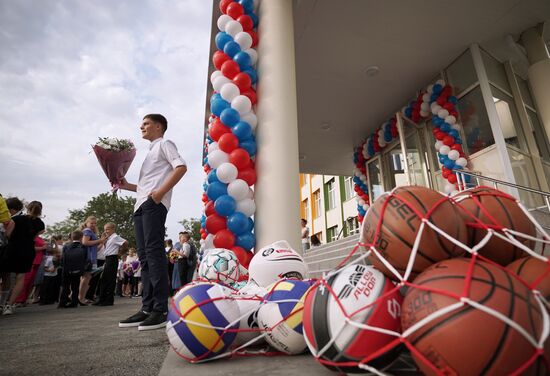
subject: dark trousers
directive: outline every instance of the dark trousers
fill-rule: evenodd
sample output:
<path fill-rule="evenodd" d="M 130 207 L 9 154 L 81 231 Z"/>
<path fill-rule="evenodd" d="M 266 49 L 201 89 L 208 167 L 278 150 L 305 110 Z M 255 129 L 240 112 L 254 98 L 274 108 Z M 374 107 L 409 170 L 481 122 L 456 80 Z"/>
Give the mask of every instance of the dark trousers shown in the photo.
<path fill-rule="evenodd" d="M 99 295 L 100 289 L 100 285 L 101 273 L 97 273 L 93 274 L 91 279 L 89 283 L 89 288 L 86 295 L 86 299 L 90 300 L 94 300 L 96 295 Z M 97 260 L 97 266 L 100 267 L 104 265 L 105 261 L 103 260 Z"/>
<path fill-rule="evenodd" d="M 71 305 L 76 306 L 78 305 L 78 300 L 80 280 L 82 273 L 78 273 L 76 274 L 64 274 L 62 280 L 62 285 L 60 297 L 59 301 L 59 305 L 63 306 L 67 305 L 69 298 L 69 293 L 71 293 Z"/>
<path fill-rule="evenodd" d="M 118 264 L 118 255 L 112 255 L 110 256 L 106 256 L 104 267 L 99 284 L 99 301 L 105 303 L 113 303 L 116 284 L 116 280 Z"/>
<path fill-rule="evenodd" d="M 134 214 L 134 223 L 136 239 L 137 251 L 141 266 L 142 289 L 142 310 L 146 312 L 160 312 L 164 313 L 168 311 L 169 285 L 166 277 L 168 272 L 164 247 L 165 223 L 167 210 L 163 204 L 157 204 L 149 197 Z"/>
<path fill-rule="evenodd" d="M 196 268 L 196 264 L 192 264 L 191 266 L 188 266 L 188 277 L 187 281 L 189 282 L 193 281 L 193 276 Z"/>
<path fill-rule="evenodd" d="M 182 287 L 190 281 L 188 278 L 188 265 L 187 258 L 181 258 L 177 260 L 178 264 L 178 270 L 180 279 L 181 287 Z"/>
<path fill-rule="evenodd" d="M 56 286 L 57 276 L 44 276 L 42 285 L 40 291 L 40 304 L 53 304 L 57 300 L 56 291 Z"/>

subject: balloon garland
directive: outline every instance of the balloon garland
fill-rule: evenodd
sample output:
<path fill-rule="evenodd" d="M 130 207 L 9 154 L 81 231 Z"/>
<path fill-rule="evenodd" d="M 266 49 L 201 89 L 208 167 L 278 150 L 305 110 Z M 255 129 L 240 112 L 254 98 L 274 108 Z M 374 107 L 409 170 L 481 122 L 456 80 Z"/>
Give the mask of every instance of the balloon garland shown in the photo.
<path fill-rule="evenodd" d="M 458 114 L 456 107 L 458 101 L 452 92 L 452 87 L 440 79 L 434 84 L 427 87 L 425 91 L 421 91 L 417 97 L 402 109 L 402 114 L 416 123 L 426 119 L 432 114 L 431 122 L 434 126 L 432 131 L 436 139 L 435 148 L 438 154 L 438 159 L 441 165 L 442 177 L 446 182 L 444 189 L 445 194 L 454 194 L 457 190 L 457 176 L 454 170 L 464 169 L 468 162 L 462 146 L 462 140 L 459 132 L 463 127 L 457 122 Z M 358 221 L 362 222 L 369 204 L 366 170 L 366 161 L 384 149 L 386 145 L 398 136 L 395 118 L 392 118 L 363 142 L 354 152 L 355 175 L 353 179 L 357 193 L 358 211 Z M 466 182 L 470 181 L 469 176 L 464 176 Z"/>
<path fill-rule="evenodd" d="M 219 5 L 222 15 L 216 20 L 219 31 L 215 37 L 216 51 L 211 58 L 216 69 L 209 78 L 215 92 L 210 99 L 211 113 L 204 148 L 204 170 L 207 175 L 203 187 L 204 214 L 201 218 L 201 245 L 202 249 L 223 248 L 233 250 L 241 262 L 247 268 L 247 263 L 241 261 L 251 259 L 247 253 L 255 247 L 254 223 L 252 217 L 255 211 L 254 193 L 252 188 L 256 181 L 256 175 L 254 159 L 256 152 L 255 130 L 257 122 L 254 106 L 257 102 L 256 88 L 257 74 L 255 67 L 258 56 L 255 48 L 258 43 L 258 37 L 255 30 L 258 24 L 258 18 L 254 10 L 254 0 L 220 0 Z"/>

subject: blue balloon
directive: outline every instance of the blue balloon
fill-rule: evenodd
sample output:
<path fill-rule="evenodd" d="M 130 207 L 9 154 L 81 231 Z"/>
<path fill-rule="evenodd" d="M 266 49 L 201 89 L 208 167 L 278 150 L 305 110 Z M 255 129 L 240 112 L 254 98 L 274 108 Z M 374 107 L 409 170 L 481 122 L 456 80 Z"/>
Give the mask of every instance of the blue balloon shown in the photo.
<path fill-rule="evenodd" d="M 455 139 L 455 141 L 458 136 L 459 138 L 459 132 L 457 130 L 453 129 L 452 128 L 449 132 L 449 135 L 453 136 Z"/>
<path fill-rule="evenodd" d="M 238 63 L 241 70 L 245 70 L 251 66 L 252 62 L 250 55 L 246 52 L 240 51 L 233 56 L 233 60 Z"/>
<path fill-rule="evenodd" d="M 470 183 L 471 179 L 471 177 L 472 176 L 463 174 L 464 180 L 468 183 Z"/>
<path fill-rule="evenodd" d="M 458 103 L 458 99 L 454 96 L 449 96 L 447 100 L 449 102 L 456 105 Z"/>
<path fill-rule="evenodd" d="M 434 93 L 432 95 L 431 93 L 430 99 L 430 103 L 436 101 L 439 96 L 438 94 Z"/>
<path fill-rule="evenodd" d="M 226 44 L 233 41 L 233 38 L 228 34 L 224 32 L 220 32 L 216 35 L 215 40 L 215 42 L 218 49 L 223 51 Z"/>
<path fill-rule="evenodd" d="M 247 231 L 252 232 L 254 229 L 254 220 L 252 218 L 248 218 L 248 228 L 249 230 Z"/>
<path fill-rule="evenodd" d="M 246 14 L 253 12 L 253 1 L 251 0 L 239 0 L 239 2 L 242 6 Z"/>
<path fill-rule="evenodd" d="M 224 99 L 222 98 L 220 93 L 215 93 L 211 96 L 210 100 L 210 104 L 211 103 L 216 100 L 220 99 Z"/>
<path fill-rule="evenodd" d="M 412 116 L 413 109 L 411 107 L 407 107 L 405 110 L 405 116 L 410 117 Z"/>
<path fill-rule="evenodd" d="M 208 183 L 220 182 L 219 181 L 219 180 L 216 173 L 217 170 L 216 169 L 212 169 L 208 174 L 207 179 Z"/>
<path fill-rule="evenodd" d="M 433 93 L 436 94 L 442 93 L 441 92 L 443 88 L 442 85 L 438 84 L 434 84 L 433 87 Z"/>
<path fill-rule="evenodd" d="M 454 137 L 456 145 L 457 144 L 461 144 L 463 143 L 460 137 Z"/>
<path fill-rule="evenodd" d="M 227 185 L 221 182 L 217 181 L 209 184 L 208 188 L 206 193 L 209 199 L 214 201 L 220 197 L 220 196 L 227 195 Z"/>
<path fill-rule="evenodd" d="M 232 58 L 238 53 L 241 51 L 240 45 L 237 43 L 233 41 L 231 41 L 226 43 L 223 49 L 223 52 Z"/>
<path fill-rule="evenodd" d="M 255 156 L 257 149 L 256 143 L 253 141 L 243 141 L 245 142 L 240 142 L 240 144 L 239 146 L 247 151 L 251 157 Z"/>
<path fill-rule="evenodd" d="M 250 67 L 243 71 L 243 72 L 249 75 L 251 79 L 252 84 L 255 84 L 257 81 L 257 74 L 256 70 L 255 70 L 251 67 Z"/>
<path fill-rule="evenodd" d="M 236 206 L 236 202 L 234 198 L 226 194 L 220 196 L 215 200 L 214 207 L 215 210 L 220 216 L 227 217 L 231 215 L 235 212 Z"/>
<path fill-rule="evenodd" d="M 226 125 L 227 126 L 232 127 L 236 125 L 239 121 L 240 120 L 240 116 L 237 110 L 234 109 L 229 107 L 229 108 L 224 109 L 219 116 L 222 123 Z"/>
<path fill-rule="evenodd" d="M 243 213 L 239 212 L 235 212 L 228 217 L 227 222 L 227 228 L 236 235 L 240 235 L 245 233 L 249 231 L 249 225 L 248 218 Z"/>
<path fill-rule="evenodd" d="M 259 21 L 258 17 L 255 13 L 251 12 L 252 13 L 247 13 L 251 18 L 253 22 L 254 27 L 257 27 L 258 25 L 258 21 Z"/>
<path fill-rule="evenodd" d="M 203 185 L 203 191 L 206 191 L 208 187 L 208 183 L 204 182 Z"/>
<path fill-rule="evenodd" d="M 447 123 L 444 122 L 441 126 L 441 128 L 440 126 L 441 131 L 445 132 L 449 132 L 451 130 L 451 126 Z"/>
<path fill-rule="evenodd" d="M 452 160 L 447 158 L 444 163 L 443 163 L 445 167 L 449 169 L 453 169 L 455 165 L 455 162 Z"/>
<path fill-rule="evenodd" d="M 222 99 L 217 99 L 211 103 L 211 111 L 214 115 L 219 116 L 220 116 L 222 112 L 230 107 L 230 103 Z"/>
<path fill-rule="evenodd" d="M 236 245 L 241 247 L 246 250 L 248 250 L 252 249 L 255 245 L 256 240 L 254 234 L 250 232 L 245 233 L 237 236 L 236 241 Z"/>
<path fill-rule="evenodd" d="M 438 126 L 440 126 L 444 123 L 444 119 L 443 119 L 438 116 L 434 116 L 432 119 L 432 122 Z"/>
<path fill-rule="evenodd" d="M 251 126 L 247 123 L 242 121 L 239 121 L 232 129 L 232 133 L 241 141 L 243 141 L 247 139 L 250 139 L 252 135 L 252 130 Z"/>

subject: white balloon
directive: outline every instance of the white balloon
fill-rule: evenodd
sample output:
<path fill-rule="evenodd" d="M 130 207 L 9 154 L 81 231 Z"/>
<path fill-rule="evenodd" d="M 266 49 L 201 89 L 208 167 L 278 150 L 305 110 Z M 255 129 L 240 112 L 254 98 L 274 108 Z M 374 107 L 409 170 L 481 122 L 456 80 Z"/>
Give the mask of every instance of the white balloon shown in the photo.
<path fill-rule="evenodd" d="M 208 145 L 208 154 L 209 154 L 216 150 L 219 150 L 219 146 L 217 142 L 213 142 Z"/>
<path fill-rule="evenodd" d="M 231 182 L 230 182 L 227 188 L 228 195 L 229 195 L 234 198 L 237 202 L 247 197 L 247 196 L 249 189 L 248 185 L 245 180 L 239 179 L 237 179 Z"/>
<path fill-rule="evenodd" d="M 231 82 L 224 84 L 221 88 L 220 93 L 223 99 L 229 102 L 230 102 L 236 97 L 240 95 L 240 91 L 238 87 L 238 86 Z"/>
<path fill-rule="evenodd" d="M 433 102 L 430 106 L 431 110 L 433 114 L 436 114 L 443 108 L 436 103 L 438 102 Z"/>
<path fill-rule="evenodd" d="M 214 242 L 213 244 L 214 239 L 214 235 L 212 234 L 208 234 L 205 239 L 205 249 L 209 249 L 214 248 Z"/>
<path fill-rule="evenodd" d="M 462 157 L 458 158 L 455 162 L 455 164 L 460 165 L 458 166 L 466 167 L 467 163 L 467 162 L 466 158 Z"/>
<path fill-rule="evenodd" d="M 430 94 L 426 93 L 422 96 L 423 103 L 424 102 L 425 102 L 429 104 L 431 98 Z"/>
<path fill-rule="evenodd" d="M 460 157 L 460 153 L 456 150 L 450 150 L 448 153 L 448 158 L 454 161 L 455 161 Z"/>
<path fill-rule="evenodd" d="M 237 33 L 234 37 L 234 41 L 240 45 L 241 49 L 242 50 L 246 50 L 250 48 L 251 48 L 253 41 L 251 35 L 243 31 Z"/>
<path fill-rule="evenodd" d="M 451 115 L 450 115 L 445 118 L 445 122 L 451 125 L 455 124 L 457 119 L 456 118 L 455 116 Z"/>
<path fill-rule="evenodd" d="M 462 128 L 460 124 L 458 123 L 454 123 L 456 124 L 451 125 L 451 128 L 455 130 L 460 131 Z"/>
<path fill-rule="evenodd" d="M 408 106 L 404 106 L 401 110 L 401 112 L 404 116 L 405 115 L 407 107 Z"/>
<path fill-rule="evenodd" d="M 366 211 L 368 210 L 368 205 L 364 204 L 363 206 L 362 204 L 362 208 Z"/>
<path fill-rule="evenodd" d="M 449 117 L 449 113 L 448 110 L 442 108 L 442 109 L 437 112 L 437 114 L 440 118 L 445 119 L 448 115 Z"/>
<path fill-rule="evenodd" d="M 242 25 L 237 21 L 233 20 L 230 20 L 225 26 L 225 32 L 232 36 L 234 38 L 239 33 L 243 31 Z"/>
<path fill-rule="evenodd" d="M 211 74 L 210 79 L 210 81 L 213 85 L 214 80 L 218 77 L 223 76 L 223 74 L 220 70 L 216 70 Z"/>
<path fill-rule="evenodd" d="M 253 131 L 255 130 L 258 122 L 257 117 L 251 110 L 250 112 L 246 113 L 245 114 L 241 116 L 241 120 L 247 123 L 251 126 Z"/>
<path fill-rule="evenodd" d="M 214 151 L 208 154 L 208 163 L 213 169 L 218 168 L 221 164 L 226 163 L 228 162 L 229 158 L 228 154 L 221 150 L 214 150 Z"/>
<path fill-rule="evenodd" d="M 455 185 L 447 182 L 444 187 L 444 192 L 447 194 L 453 194 L 456 189 Z"/>
<path fill-rule="evenodd" d="M 231 82 L 228 78 L 222 75 L 215 78 L 212 84 L 213 87 L 215 91 L 220 92 L 220 91 L 223 86 L 224 85 Z"/>
<path fill-rule="evenodd" d="M 430 112 L 429 114 L 429 111 L 420 110 L 419 112 L 420 116 L 425 117 L 429 116 Z"/>
<path fill-rule="evenodd" d="M 429 85 L 428 85 L 427 89 L 427 93 L 432 94 L 433 92 L 433 85 L 431 84 Z"/>
<path fill-rule="evenodd" d="M 378 140 L 379 145 L 382 149 L 383 148 L 386 146 L 386 143 L 384 139 L 379 137 Z"/>
<path fill-rule="evenodd" d="M 255 204 L 254 200 L 253 200 L 249 198 L 244 199 L 237 202 L 236 211 L 240 212 L 247 216 L 248 217 L 252 216 L 255 212 L 256 207 Z"/>
<path fill-rule="evenodd" d="M 257 63 L 258 58 L 258 54 L 255 49 L 251 48 L 244 50 L 251 58 L 251 64 L 254 65 Z"/>
<path fill-rule="evenodd" d="M 443 145 L 444 145 L 442 141 L 436 141 L 434 147 L 435 145 L 435 148 L 438 152 L 440 149 Z"/>
<path fill-rule="evenodd" d="M 252 105 L 251 101 L 250 100 L 247 96 L 241 95 L 237 95 L 231 102 L 231 107 L 239 112 L 240 115 L 243 115 L 251 111 Z"/>
<path fill-rule="evenodd" d="M 217 169 L 216 174 L 219 180 L 224 183 L 230 183 L 234 181 L 237 177 L 238 175 L 238 170 L 235 165 L 231 164 L 233 163 L 226 162 L 218 166 Z"/>
<path fill-rule="evenodd" d="M 445 86 L 445 81 L 442 79 L 440 79 L 436 81 L 436 84 L 438 84 L 442 86 Z"/>
<path fill-rule="evenodd" d="M 439 153 L 443 155 L 447 155 L 450 151 L 451 150 L 449 146 L 448 145 L 444 145 L 439 149 Z"/>
<path fill-rule="evenodd" d="M 361 198 L 359 198 L 358 203 L 361 207 L 362 206 L 366 204 L 365 200 Z"/>
<path fill-rule="evenodd" d="M 225 30 L 227 23 L 233 20 L 233 18 L 228 15 L 224 14 L 218 18 L 217 23 L 218 29 L 221 31 L 225 31 Z"/>

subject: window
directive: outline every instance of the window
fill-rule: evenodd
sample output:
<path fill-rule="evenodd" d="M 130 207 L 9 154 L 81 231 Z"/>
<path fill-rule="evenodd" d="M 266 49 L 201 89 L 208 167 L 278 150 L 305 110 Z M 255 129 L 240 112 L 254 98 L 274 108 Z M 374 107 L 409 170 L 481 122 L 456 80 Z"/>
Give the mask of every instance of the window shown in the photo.
<path fill-rule="evenodd" d="M 457 95 L 466 89 L 474 84 L 478 81 L 470 51 L 467 50 L 447 68 L 446 72 L 449 80 L 449 83 L 453 86 L 455 90 L 454 94 Z"/>
<path fill-rule="evenodd" d="M 326 188 L 327 196 L 327 209 L 330 210 L 336 208 L 336 187 L 335 180 L 333 177 L 330 181 L 325 184 Z"/>
<path fill-rule="evenodd" d="M 480 87 L 478 86 L 459 100 L 457 107 L 461 118 L 466 141 L 467 152 L 473 154 L 481 150 L 494 144 L 494 139 Z"/>
<path fill-rule="evenodd" d="M 302 203 L 301 207 L 302 211 L 301 216 L 302 214 L 302 218 L 307 219 L 309 215 L 309 201 L 307 198 L 303 200 Z"/>
<path fill-rule="evenodd" d="M 355 196 L 354 185 L 353 181 L 353 177 L 345 177 L 344 182 L 344 188 L 345 194 L 344 198 L 346 202 L 348 200 Z"/>
<path fill-rule="evenodd" d="M 313 218 L 319 218 L 321 215 L 321 199 L 320 190 L 318 190 L 313 193 L 313 202 L 314 200 L 313 207 Z"/>
<path fill-rule="evenodd" d="M 527 108 L 527 113 L 533 135 L 535 139 L 541 158 L 545 160 L 550 162 L 550 148 L 548 144 L 548 139 L 545 131 L 543 126 L 542 126 L 536 113 Z"/>
<path fill-rule="evenodd" d="M 499 87 L 510 92 L 511 91 L 509 83 L 506 74 L 504 66 L 501 62 L 496 59 L 483 50 L 481 50 L 481 54 L 487 74 L 489 81 Z"/>
<path fill-rule="evenodd" d="M 337 240 L 338 234 L 338 226 L 334 226 L 327 229 L 327 243 Z"/>
<path fill-rule="evenodd" d="M 503 135 L 506 143 L 513 146 L 520 148 L 523 146 L 524 142 L 523 134 L 520 125 L 519 117 L 512 98 L 504 92 L 495 87 L 491 86 L 492 95 L 500 122 Z"/>
<path fill-rule="evenodd" d="M 351 217 L 346 220 L 346 221 L 348 232 L 348 236 L 351 235 L 353 235 L 359 233 L 359 224 L 357 218 L 358 217 Z"/>

